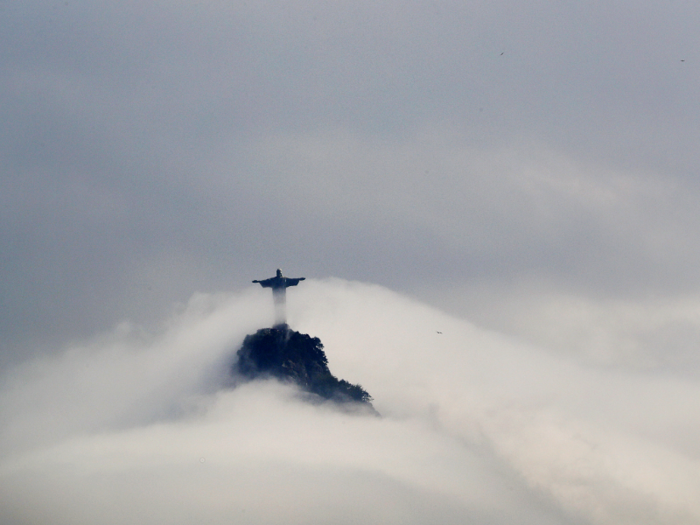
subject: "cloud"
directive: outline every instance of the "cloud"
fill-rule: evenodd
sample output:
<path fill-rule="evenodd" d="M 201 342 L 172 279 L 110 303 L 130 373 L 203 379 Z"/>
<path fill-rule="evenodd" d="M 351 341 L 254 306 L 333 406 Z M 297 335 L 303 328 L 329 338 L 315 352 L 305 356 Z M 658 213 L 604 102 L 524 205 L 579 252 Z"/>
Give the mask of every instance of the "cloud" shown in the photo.
<path fill-rule="evenodd" d="M 388 523 L 511 523 L 680 524 L 698 520 L 700 509 L 694 496 L 699 490 L 700 386 L 690 380 L 584 366 L 508 337 L 484 330 L 378 286 L 337 280 L 309 280 L 289 293 L 289 315 L 292 326 L 322 339 L 334 375 L 361 384 L 374 396 L 381 418 L 338 411 L 330 404 L 315 406 L 304 403 L 291 386 L 261 381 L 228 389 L 225 371 L 244 335 L 271 321 L 271 299 L 259 288 L 240 294 L 198 295 L 156 335 L 127 326 L 59 355 L 29 362 L 3 374 L 0 398 L 3 425 L 0 470 L 1 513 L 17 523 L 173 523 L 245 521 L 251 523 L 351 523 L 373 521 Z"/>

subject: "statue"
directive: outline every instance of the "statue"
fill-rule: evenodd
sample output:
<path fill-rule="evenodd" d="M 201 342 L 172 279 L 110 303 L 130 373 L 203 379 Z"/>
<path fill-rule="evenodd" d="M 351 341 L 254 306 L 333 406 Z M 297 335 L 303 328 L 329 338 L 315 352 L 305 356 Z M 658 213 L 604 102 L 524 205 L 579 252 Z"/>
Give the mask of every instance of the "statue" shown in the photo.
<path fill-rule="evenodd" d="M 281 270 L 277 269 L 275 277 L 263 280 L 253 280 L 252 283 L 258 283 L 264 288 L 272 288 L 274 304 L 275 304 L 275 325 L 286 325 L 286 288 L 290 286 L 296 286 L 301 281 L 306 279 L 304 277 L 298 278 L 288 278 L 283 276 Z"/>

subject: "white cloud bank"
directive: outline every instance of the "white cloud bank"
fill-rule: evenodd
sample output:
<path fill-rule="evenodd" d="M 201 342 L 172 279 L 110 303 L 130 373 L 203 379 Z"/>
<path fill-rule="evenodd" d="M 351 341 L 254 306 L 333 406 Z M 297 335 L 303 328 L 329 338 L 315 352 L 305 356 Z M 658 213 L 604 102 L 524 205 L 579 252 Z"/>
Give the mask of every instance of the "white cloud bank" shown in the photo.
<path fill-rule="evenodd" d="M 329 405 L 314 406 L 302 402 L 291 387 L 272 382 L 258 382 L 221 390 L 232 355 L 244 335 L 270 322 L 271 299 L 259 288 L 238 295 L 196 296 L 160 336 L 148 335 L 124 324 L 112 334 L 56 357 L 23 365 L 3 375 L 0 393 L 0 512 L 6 524 L 181 523 L 378 523 L 687 524 L 700 522 L 700 385 L 683 379 L 584 367 L 453 318 L 379 287 L 337 280 L 307 281 L 289 295 L 290 323 L 295 329 L 322 338 L 333 374 L 364 386 L 374 397 L 382 418 L 339 412 Z"/>

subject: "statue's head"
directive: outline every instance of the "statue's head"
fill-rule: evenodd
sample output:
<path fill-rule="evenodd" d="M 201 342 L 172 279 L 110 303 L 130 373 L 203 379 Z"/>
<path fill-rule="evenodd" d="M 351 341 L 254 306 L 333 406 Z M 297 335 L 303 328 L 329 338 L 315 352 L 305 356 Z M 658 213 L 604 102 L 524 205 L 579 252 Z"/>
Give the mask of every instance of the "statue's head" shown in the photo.
<path fill-rule="evenodd" d="M 276 274 L 277 277 L 282 277 L 282 273 L 281 269 L 277 269 Z"/>

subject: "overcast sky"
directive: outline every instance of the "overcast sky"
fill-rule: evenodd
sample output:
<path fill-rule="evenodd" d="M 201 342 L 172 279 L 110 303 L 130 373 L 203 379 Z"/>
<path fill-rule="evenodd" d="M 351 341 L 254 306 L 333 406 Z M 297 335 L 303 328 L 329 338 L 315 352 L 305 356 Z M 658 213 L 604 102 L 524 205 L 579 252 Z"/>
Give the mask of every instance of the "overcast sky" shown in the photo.
<path fill-rule="evenodd" d="M 280 268 L 292 276 L 349 278 L 384 285 L 499 330 L 523 331 L 505 312 L 529 302 L 528 311 L 557 309 L 562 297 L 598 314 L 613 304 L 654 309 L 647 301 L 694 301 L 698 293 L 700 161 L 697 90 L 700 83 L 699 8 L 692 2 L 253 2 L 62 2 L 28 0 L 0 5 L 0 88 L 2 181 L 0 214 L 3 359 L 12 361 L 33 348 L 49 351 L 70 338 L 89 336 L 124 320 L 154 324 L 197 291 L 240 290 Z M 540 329 L 528 336 L 547 339 Z"/>
<path fill-rule="evenodd" d="M 577 366 L 700 383 L 700 102 L 700 5 L 690 1 L 371 1 L 142 2 L 25 0 L 0 4 L 0 366 L 7 369 L 38 356 L 55 356 L 129 323 L 151 337 L 161 333 L 194 294 L 243 294 L 256 292 L 250 280 L 270 277 L 279 266 L 289 277 L 334 278 L 379 285 L 481 328 L 499 333 Z"/>

